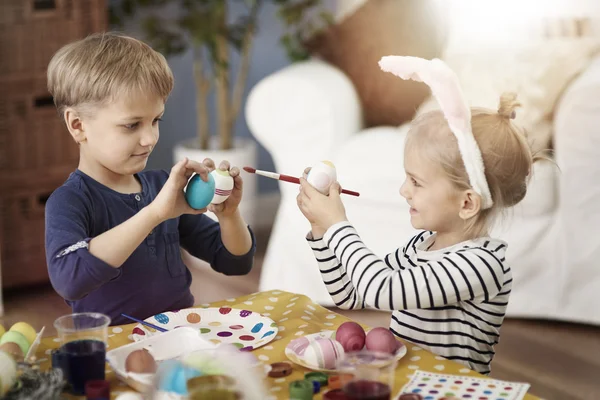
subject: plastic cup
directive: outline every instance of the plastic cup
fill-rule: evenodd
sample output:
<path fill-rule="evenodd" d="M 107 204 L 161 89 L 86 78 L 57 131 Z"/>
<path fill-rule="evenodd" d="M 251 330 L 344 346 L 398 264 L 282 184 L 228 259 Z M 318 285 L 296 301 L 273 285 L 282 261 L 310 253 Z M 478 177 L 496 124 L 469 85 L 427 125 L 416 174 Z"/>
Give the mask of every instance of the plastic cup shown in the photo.
<path fill-rule="evenodd" d="M 387 400 L 391 399 L 397 361 L 394 355 L 386 353 L 363 350 L 355 352 L 348 352 L 338 361 L 336 369 L 340 373 L 352 374 L 353 376 L 342 388 L 343 393 L 348 399 L 357 400 Z"/>
<path fill-rule="evenodd" d="M 78 395 L 85 394 L 86 383 L 93 381 L 101 381 L 105 379 L 105 370 L 108 329 L 110 317 L 99 313 L 76 313 L 59 317 L 54 323 L 61 345 L 59 349 L 52 354 L 52 368 L 59 368 L 63 371 L 63 375 L 68 384 L 71 393 Z"/>

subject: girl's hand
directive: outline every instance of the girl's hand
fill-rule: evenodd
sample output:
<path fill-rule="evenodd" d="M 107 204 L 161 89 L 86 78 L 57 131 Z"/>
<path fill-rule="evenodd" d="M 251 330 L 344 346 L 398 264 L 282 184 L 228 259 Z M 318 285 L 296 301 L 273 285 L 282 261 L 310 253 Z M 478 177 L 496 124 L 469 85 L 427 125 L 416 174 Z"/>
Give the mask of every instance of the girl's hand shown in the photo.
<path fill-rule="evenodd" d="M 202 180 L 207 181 L 209 170 L 203 165 L 197 162 L 186 159 L 179 162 L 172 167 L 169 177 L 155 199 L 149 206 L 160 223 L 169 219 L 176 218 L 183 214 L 200 214 L 205 213 L 207 209 L 196 210 L 190 207 L 185 198 L 184 189 L 190 177 L 195 173 L 199 174 Z"/>
<path fill-rule="evenodd" d="M 341 188 L 337 182 L 334 182 L 329 189 L 329 195 L 324 195 L 318 191 L 306 181 L 306 175 L 309 170 L 307 169 L 300 181 L 300 192 L 297 197 L 297 203 L 300 210 L 314 228 L 317 227 L 324 231 L 336 223 L 347 220 L 344 206 L 340 198 Z"/>
<path fill-rule="evenodd" d="M 219 166 L 220 170 L 228 171 L 234 182 L 232 193 L 223 203 L 217 204 L 211 204 L 208 206 L 208 210 L 214 213 L 219 219 L 235 215 L 238 210 L 238 207 L 241 201 L 243 192 L 243 181 L 240 175 L 240 171 L 238 167 L 231 167 L 229 161 L 222 161 Z M 207 157 L 202 163 L 205 168 L 210 172 L 215 169 L 215 164 L 213 160 Z"/>

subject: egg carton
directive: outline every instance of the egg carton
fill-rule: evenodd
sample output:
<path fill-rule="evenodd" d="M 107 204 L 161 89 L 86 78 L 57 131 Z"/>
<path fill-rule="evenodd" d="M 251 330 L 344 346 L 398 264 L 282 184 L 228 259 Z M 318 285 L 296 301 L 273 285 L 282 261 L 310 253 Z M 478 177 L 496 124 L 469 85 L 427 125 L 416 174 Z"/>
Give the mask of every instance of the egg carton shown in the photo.
<path fill-rule="evenodd" d="M 199 331 L 193 328 L 187 327 L 182 327 L 149 337 L 143 341 L 131 343 L 127 345 L 116 348 L 107 352 L 106 357 L 107 361 L 118 378 L 132 388 L 142 393 L 146 393 L 153 389 L 155 374 L 144 374 L 127 372 L 125 368 L 126 359 L 131 352 L 144 349 L 148 351 L 153 357 L 157 363 L 169 360 L 177 359 L 191 352 L 216 348 L 215 344 L 201 337 Z"/>

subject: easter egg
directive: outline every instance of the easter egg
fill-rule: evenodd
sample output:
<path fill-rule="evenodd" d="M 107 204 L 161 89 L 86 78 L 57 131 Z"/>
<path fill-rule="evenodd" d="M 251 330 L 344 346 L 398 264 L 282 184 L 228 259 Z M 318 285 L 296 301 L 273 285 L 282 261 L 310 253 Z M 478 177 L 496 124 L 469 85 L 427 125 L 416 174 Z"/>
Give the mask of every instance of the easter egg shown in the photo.
<path fill-rule="evenodd" d="M 133 351 L 128 355 L 126 359 L 125 368 L 127 372 L 140 373 L 152 373 L 156 372 L 157 366 L 156 362 L 152 355 L 145 349 L 142 349 Z"/>
<path fill-rule="evenodd" d="M 337 175 L 335 167 L 332 162 L 326 161 L 322 161 L 312 166 L 307 176 L 307 182 L 320 192 L 324 194 L 328 194 L 329 188 L 337 179 Z"/>
<path fill-rule="evenodd" d="M 15 331 L 7 331 L 0 339 L 0 345 L 10 342 L 15 343 L 21 348 L 23 354 L 27 354 L 28 350 L 29 350 L 30 344 L 25 336 L 19 332 Z"/>
<path fill-rule="evenodd" d="M 37 336 L 37 333 L 35 329 L 29 324 L 25 322 L 17 322 L 11 327 L 9 331 L 19 332 L 25 336 L 30 345 L 34 342 Z"/>
<path fill-rule="evenodd" d="M 189 181 L 186 188 L 185 195 L 186 200 L 192 209 L 202 209 L 208 206 L 213 198 L 215 193 L 215 182 L 213 174 L 208 174 L 208 181 L 203 181 L 201 177 L 196 173 Z"/>
<path fill-rule="evenodd" d="M 120 394 L 116 397 L 116 400 L 143 400 L 143 398 L 142 394 L 135 392 L 128 391 Z"/>
<path fill-rule="evenodd" d="M 16 381 L 17 373 L 17 366 L 15 361 L 12 356 L 6 353 L 7 352 L 0 351 L 0 396 L 3 396 L 12 388 Z"/>
<path fill-rule="evenodd" d="M 190 367 L 184 365 L 177 361 L 166 363 L 162 363 L 160 370 L 159 389 L 166 392 L 175 393 L 184 396 L 188 395 L 187 388 L 187 380 L 203 375 L 202 372 Z"/>
<path fill-rule="evenodd" d="M 336 339 L 343 347 L 346 352 L 354 351 L 358 351 L 362 349 L 365 345 L 365 341 L 366 335 L 364 330 L 358 323 L 351 321 L 342 323 L 336 331 Z"/>
<path fill-rule="evenodd" d="M 390 330 L 382 327 L 374 328 L 367 333 L 365 342 L 367 350 L 381 352 L 392 354 L 395 354 L 397 350 L 401 345 Z"/>
<path fill-rule="evenodd" d="M 311 341 L 304 351 L 304 357 L 306 362 L 318 368 L 325 369 L 335 369 L 337 362 L 337 360 L 343 357 L 345 353 L 342 345 L 338 342 L 336 340 L 324 338 L 319 338 Z"/>
<path fill-rule="evenodd" d="M 219 204 L 225 201 L 231 195 L 234 185 L 234 179 L 230 176 L 229 171 L 216 169 L 209 174 L 214 178 L 215 184 L 214 195 L 211 201 L 212 204 Z"/>

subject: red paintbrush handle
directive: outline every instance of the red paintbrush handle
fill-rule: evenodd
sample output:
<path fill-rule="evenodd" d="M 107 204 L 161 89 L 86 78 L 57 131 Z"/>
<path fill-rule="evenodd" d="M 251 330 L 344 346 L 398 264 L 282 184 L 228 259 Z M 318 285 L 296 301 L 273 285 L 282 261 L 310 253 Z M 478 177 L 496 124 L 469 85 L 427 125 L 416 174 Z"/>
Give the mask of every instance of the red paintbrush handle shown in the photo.
<path fill-rule="evenodd" d="M 358 197 L 359 196 L 361 195 L 357 192 L 349 190 L 343 189 L 341 191 L 342 193 Z"/>
<path fill-rule="evenodd" d="M 300 182 L 299 178 L 282 174 L 279 174 L 279 180 L 285 181 L 293 183 L 300 184 Z"/>
<path fill-rule="evenodd" d="M 300 179 L 289 175 L 279 174 L 279 180 L 281 180 L 293 183 L 300 184 Z M 346 194 L 358 197 L 361 195 L 357 192 L 345 189 L 343 189 L 340 191 L 344 194 Z"/>

